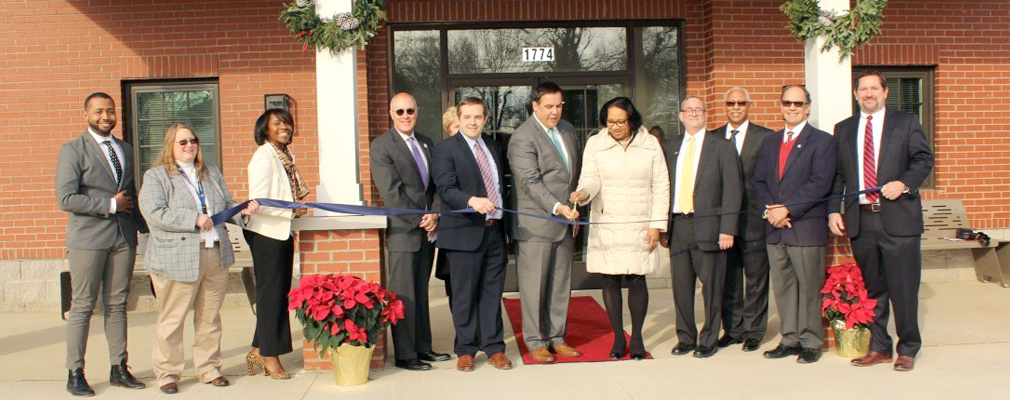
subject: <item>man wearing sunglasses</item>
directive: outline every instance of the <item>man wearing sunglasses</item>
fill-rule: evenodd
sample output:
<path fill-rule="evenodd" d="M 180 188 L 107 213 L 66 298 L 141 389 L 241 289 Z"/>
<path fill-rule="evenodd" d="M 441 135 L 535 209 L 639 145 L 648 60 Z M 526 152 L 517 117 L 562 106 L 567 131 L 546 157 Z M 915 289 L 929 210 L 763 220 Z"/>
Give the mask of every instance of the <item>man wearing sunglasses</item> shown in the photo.
<path fill-rule="evenodd" d="M 740 215 L 738 235 L 733 247 L 727 251 L 727 269 L 722 297 L 722 318 L 724 334 L 718 341 L 718 347 L 723 348 L 742 342 L 744 351 L 754 351 L 758 349 L 766 331 L 767 323 L 769 271 L 765 240 L 766 234 L 764 221 L 761 217 L 765 208 L 756 201 L 753 180 L 759 149 L 766 138 L 774 134 L 772 130 L 749 121 L 749 112 L 752 102 L 748 90 L 735 86 L 726 93 L 725 100 L 728 123 L 714 132 L 732 141 L 742 162 L 745 194 L 741 208 L 748 212 Z"/>
<path fill-rule="evenodd" d="M 387 288 L 397 294 L 404 304 L 405 319 L 392 327 L 395 366 L 406 370 L 430 370 L 433 366 L 427 362 L 450 360 L 450 355 L 433 352 L 428 303 L 428 289 L 434 250 L 432 239 L 438 223 L 438 213 L 419 216 L 390 216 L 386 233 L 386 248 L 388 252 L 386 266 Z M 391 99 L 389 113 L 393 126 L 389 131 L 373 140 L 370 146 L 370 167 L 373 180 L 386 207 L 406 209 L 431 210 L 435 208 L 435 188 L 430 174 L 432 139 L 415 132 L 418 107 L 414 98 L 406 93 L 399 93 Z"/>

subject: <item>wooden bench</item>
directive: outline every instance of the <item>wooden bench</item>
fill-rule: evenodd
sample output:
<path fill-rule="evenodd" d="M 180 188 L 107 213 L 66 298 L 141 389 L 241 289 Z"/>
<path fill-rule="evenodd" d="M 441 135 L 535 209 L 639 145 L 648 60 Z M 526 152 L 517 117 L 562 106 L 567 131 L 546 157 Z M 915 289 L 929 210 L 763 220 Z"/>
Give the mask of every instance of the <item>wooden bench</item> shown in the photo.
<path fill-rule="evenodd" d="M 948 239 L 956 237 L 956 229 L 961 228 L 970 228 L 970 223 L 961 200 L 955 199 L 922 200 L 925 231 L 922 236 L 921 250 L 950 250 L 971 249 L 974 259 L 977 279 L 982 282 L 995 282 L 1004 287 L 1010 287 L 1010 250 L 1007 246 L 1010 242 L 993 238 L 988 247 L 984 247 L 978 242 L 974 240 L 954 241 Z"/>

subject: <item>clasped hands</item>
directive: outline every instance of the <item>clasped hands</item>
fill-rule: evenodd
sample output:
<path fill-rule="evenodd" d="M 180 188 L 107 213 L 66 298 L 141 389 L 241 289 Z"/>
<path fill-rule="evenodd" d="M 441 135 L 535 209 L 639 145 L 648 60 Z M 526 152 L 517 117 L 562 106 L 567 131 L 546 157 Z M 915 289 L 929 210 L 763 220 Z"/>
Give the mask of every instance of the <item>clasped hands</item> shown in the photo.
<path fill-rule="evenodd" d="M 792 228 L 791 220 L 788 209 L 783 204 L 776 204 L 772 205 L 766 205 L 766 211 L 765 215 L 768 221 L 776 228 Z"/>
<path fill-rule="evenodd" d="M 214 226 L 213 220 L 207 214 L 199 214 L 195 226 L 201 231 L 210 231 Z M 257 200 L 251 200 L 241 212 L 241 215 L 250 216 L 258 212 L 260 205 Z"/>

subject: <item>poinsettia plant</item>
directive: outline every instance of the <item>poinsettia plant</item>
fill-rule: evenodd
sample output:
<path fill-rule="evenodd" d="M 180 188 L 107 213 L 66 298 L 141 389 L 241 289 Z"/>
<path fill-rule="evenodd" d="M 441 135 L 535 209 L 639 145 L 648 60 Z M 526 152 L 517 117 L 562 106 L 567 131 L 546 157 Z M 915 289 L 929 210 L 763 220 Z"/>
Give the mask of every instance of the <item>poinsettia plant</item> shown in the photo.
<path fill-rule="evenodd" d="M 383 336 L 387 326 L 404 318 L 404 307 L 402 301 L 396 298 L 396 294 L 387 290 L 377 283 L 369 282 L 351 274 L 323 274 L 303 276 L 297 287 L 288 292 L 289 310 L 295 310 L 298 320 L 302 323 L 304 336 L 319 351 L 320 357 L 324 357 L 327 350 L 345 343 L 352 345 L 371 347 Z"/>
<path fill-rule="evenodd" d="M 874 308 L 878 301 L 869 297 L 860 269 L 855 264 L 849 263 L 840 264 L 828 268 L 826 280 L 821 292 L 824 296 L 822 303 L 822 313 L 830 321 L 843 320 L 847 330 L 855 327 L 866 328 L 875 316 Z"/>

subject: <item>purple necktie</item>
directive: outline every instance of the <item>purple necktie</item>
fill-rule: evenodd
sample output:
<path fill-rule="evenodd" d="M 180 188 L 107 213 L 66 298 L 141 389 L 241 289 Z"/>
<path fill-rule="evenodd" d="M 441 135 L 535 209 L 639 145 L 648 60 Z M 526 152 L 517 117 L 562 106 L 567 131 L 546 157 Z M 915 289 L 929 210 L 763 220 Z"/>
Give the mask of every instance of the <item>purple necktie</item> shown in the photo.
<path fill-rule="evenodd" d="M 485 153 L 479 143 L 475 143 L 474 147 L 475 149 L 476 159 L 485 188 L 487 194 L 487 198 L 497 207 L 501 206 L 490 166 Z"/>
<path fill-rule="evenodd" d="M 412 135 L 408 140 L 414 160 L 417 165 L 423 185 L 427 188 L 429 176 L 428 171 L 420 151 L 416 144 L 416 140 Z"/>

